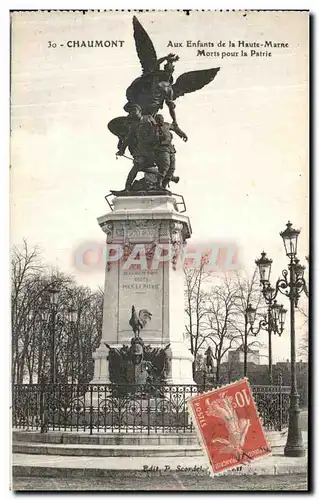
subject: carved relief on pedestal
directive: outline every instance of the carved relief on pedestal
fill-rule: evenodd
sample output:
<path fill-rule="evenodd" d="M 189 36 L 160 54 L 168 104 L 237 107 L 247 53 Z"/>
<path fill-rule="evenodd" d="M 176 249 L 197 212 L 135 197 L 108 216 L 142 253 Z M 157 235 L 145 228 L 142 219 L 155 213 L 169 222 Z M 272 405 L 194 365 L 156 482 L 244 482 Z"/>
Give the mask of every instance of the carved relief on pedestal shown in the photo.
<path fill-rule="evenodd" d="M 189 236 L 186 225 L 182 222 L 177 220 L 173 221 L 163 220 L 137 219 L 139 220 L 121 220 L 113 222 L 105 222 L 101 226 L 106 235 L 107 245 L 119 245 L 123 247 L 123 261 L 125 262 L 131 254 L 136 244 L 142 243 L 145 247 L 147 259 L 151 259 L 154 255 L 157 243 L 162 243 L 171 245 L 173 270 L 176 270 L 177 263 L 179 255 L 186 240 Z M 112 258 L 110 262 L 108 259 L 106 265 L 107 271 L 111 271 Z M 110 255 L 117 250 L 110 247 Z"/>
<path fill-rule="evenodd" d="M 156 242 L 153 242 L 146 245 L 145 246 L 145 251 L 146 259 L 150 261 L 152 261 L 154 257 L 154 256 L 157 246 Z"/>
<path fill-rule="evenodd" d="M 123 240 L 124 238 L 124 232 L 125 234 L 124 228 L 124 224 L 121 222 L 115 225 L 114 235 L 114 239 L 117 240 Z"/>
<path fill-rule="evenodd" d="M 172 265 L 174 270 L 176 270 L 176 267 L 178 256 L 181 250 L 185 243 L 185 239 L 184 237 L 183 230 L 184 226 L 182 222 L 176 221 L 171 221 L 170 226 L 170 242 L 171 244 L 173 249 L 172 254 Z"/>
<path fill-rule="evenodd" d="M 152 260 L 153 257 L 156 250 L 156 242 L 152 242 L 150 243 L 141 245 L 144 247 L 140 250 L 145 254 L 147 260 Z M 138 243 L 126 242 L 123 246 L 123 254 L 122 258 L 124 262 L 127 260 L 133 251 L 136 245 L 140 246 L 139 245 Z"/>
<path fill-rule="evenodd" d="M 159 225 L 157 222 L 150 220 L 146 220 L 140 219 L 142 220 L 133 220 L 129 221 L 126 225 L 126 236 L 129 240 L 133 239 L 146 238 L 151 238 L 157 241 L 158 235 L 158 231 Z"/>
<path fill-rule="evenodd" d="M 161 222 L 160 220 L 159 231 L 159 239 L 162 243 L 163 242 L 169 241 L 170 237 L 169 228 L 169 222 L 166 220 L 162 220 Z"/>
<path fill-rule="evenodd" d="M 113 222 L 105 222 L 105 223 L 101 225 L 101 227 L 104 233 L 106 233 L 106 244 L 108 247 L 108 244 L 112 243 L 113 239 Z M 108 260 L 106 264 L 107 271 L 109 272 L 111 269 L 111 262 Z M 107 254 L 108 256 L 108 251 Z"/>
<path fill-rule="evenodd" d="M 122 258 L 124 262 L 128 259 L 132 252 L 134 248 L 135 244 L 134 244 L 127 242 L 123 244 L 123 254 Z"/>
<path fill-rule="evenodd" d="M 102 224 L 101 223 L 101 227 L 104 233 L 106 233 L 107 237 L 107 243 L 108 243 L 112 242 L 113 232 L 113 222 L 110 222 L 108 221 Z"/>
<path fill-rule="evenodd" d="M 141 242 L 149 240 L 151 243 L 144 244 L 145 252 L 147 259 L 151 258 L 154 254 L 156 246 L 156 242 L 158 241 L 159 227 L 159 223 L 155 221 L 139 219 L 141 220 L 126 220 L 121 222 L 117 222 L 114 231 L 115 241 L 119 244 L 123 245 L 123 253 L 122 258 L 124 262 L 128 259 L 135 247 L 135 245 Z"/>

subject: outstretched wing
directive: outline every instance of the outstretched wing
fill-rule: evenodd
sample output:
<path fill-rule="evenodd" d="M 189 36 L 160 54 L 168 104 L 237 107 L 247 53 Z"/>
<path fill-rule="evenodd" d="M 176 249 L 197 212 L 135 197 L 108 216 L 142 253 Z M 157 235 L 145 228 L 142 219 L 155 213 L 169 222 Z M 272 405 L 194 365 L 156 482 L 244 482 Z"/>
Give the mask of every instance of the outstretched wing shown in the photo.
<path fill-rule="evenodd" d="M 172 86 L 174 95 L 173 98 L 174 100 L 183 95 L 189 93 L 196 91 L 200 89 L 209 83 L 214 79 L 220 68 L 212 68 L 214 69 L 200 70 L 184 73 L 178 77 L 174 85 Z"/>
<path fill-rule="evenodd" d="M 134 36 L 137 54 L 139 58 L 143 70 L 143 74 L 158 70 L 157 57 L 156 52 L 152 42 L 149 36 L 141 24 L 135 16 L 133 18 L 133 24 Z"/>

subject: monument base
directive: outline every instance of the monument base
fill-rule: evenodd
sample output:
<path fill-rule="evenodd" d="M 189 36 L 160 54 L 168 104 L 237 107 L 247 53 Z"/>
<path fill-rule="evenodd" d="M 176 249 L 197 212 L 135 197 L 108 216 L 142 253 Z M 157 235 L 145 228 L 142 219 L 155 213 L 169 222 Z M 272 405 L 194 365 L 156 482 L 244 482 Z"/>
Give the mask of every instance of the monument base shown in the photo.
<path fill-rule="evenodd" d="M 149 194 L 144 196 L 117 196 L 112 201 L 112 211 L 98 218 L 98 222 L 106 236 L 106 263 L 102 339 L 99 347 L 94 354 L 95 366 L 92 384 L 110 384 L 109 374 L 112 373 L 112 381 L 121 357 L 127 359 L 123 345 L 132 348 L 132 334 L 138 331 L 145 349 L 163 349 L 162 353 L 154 353 L 155 361 L 150 351 L 144 352 L 143 361 L 152 363 L 158 372 L 154 378 L 160 381 L 164 377 L 168 384 L 194 385 L 192 374 L 193 357 L 184 340 L 184 283 L 183 250 L 187 240 L 192 233 L 189 218 L 178 210 L 179 204 L 173 195 L 165 194 L 160 195 Z M 166 362 L 161 365 L 166 354 Z M 140 383 L 137 378 L 134 383 Z"/>
<path fill-rule="evenodd" d="M 194 385 L 195 383 L 192 377 L 192 370 L 193 356 L 187 348 L 185 344 L 181 342 L 173 342 L 171 345 L 171 373 L 167 379 L 166 383 L 169 385 Z M 94 375 L 90 384 L 110 384 L 111 382 L 109 376 L 109 359 L 108 361 L 109 350 L 102 340 L 101 343 L 97 350 L 93 353 L 94 363 Z M 109 347 L 115 348 L 119 348 L 122 346 L 118 344 L 114 344 Z M 156 344 L 151 347 L 165 347 L 164 345 Z"/>

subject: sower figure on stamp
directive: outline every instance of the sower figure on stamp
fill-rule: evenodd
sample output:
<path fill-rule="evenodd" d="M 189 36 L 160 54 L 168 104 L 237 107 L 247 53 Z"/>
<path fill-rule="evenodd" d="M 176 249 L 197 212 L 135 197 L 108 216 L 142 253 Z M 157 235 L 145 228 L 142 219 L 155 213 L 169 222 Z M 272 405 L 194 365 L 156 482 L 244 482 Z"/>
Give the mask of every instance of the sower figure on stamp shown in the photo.
<path fill-rule="evenodd" d="M 158 168 L 158 188 L 166 188 L 170 181 L 177 183 L 180 178 L 174 175 L 176 163 L 175 158 L 176 151 L 174 146 L 172 143 L 173 135 L 171 131 L 175 132 L 185 143 L 188 139 L 187 135 L 174 123 L 170 124 L 164 121 L 164 117 L 160 114 L 155 115 L 157 138 L 157 144 L 155 148 L 155 162 Z"/>
<path fill-rule="evenodd" d="M 134 149 L 131 148 L 134 160 L 133 166 L 128 175 L 125 186 L 125 190 L 130 190 L 138 172 L 145 171 L 154 165 L 154 150 L 157 140 L 155 122 L 154 118 L 149 115 L 142 116 L 140 105 L 133 105 L 130 111 L 131 121 L 129 132 L 123 140 L 121 144 L 120 148 L 116 154 L 120 156 L 124 155 L 127 146 L 134 144 Z"/>

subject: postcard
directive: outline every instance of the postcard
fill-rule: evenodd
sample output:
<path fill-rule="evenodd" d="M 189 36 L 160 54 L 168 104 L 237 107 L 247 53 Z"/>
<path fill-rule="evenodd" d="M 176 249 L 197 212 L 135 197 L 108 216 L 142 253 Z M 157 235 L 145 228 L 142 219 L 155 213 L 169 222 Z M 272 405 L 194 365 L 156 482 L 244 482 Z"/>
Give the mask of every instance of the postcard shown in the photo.
<path fill-rule="evenodd" d="M 12 490 L 95 490 L 226 490 L 307 490 L 308 416 L 309 186 L 309 11 L 222 11 L 41 10 L 37 11 L 11 11 L 11 78 L 10 193 L 12 284 L 11 288 L 12 348 L 11 376 L 12 390 Z"/>

